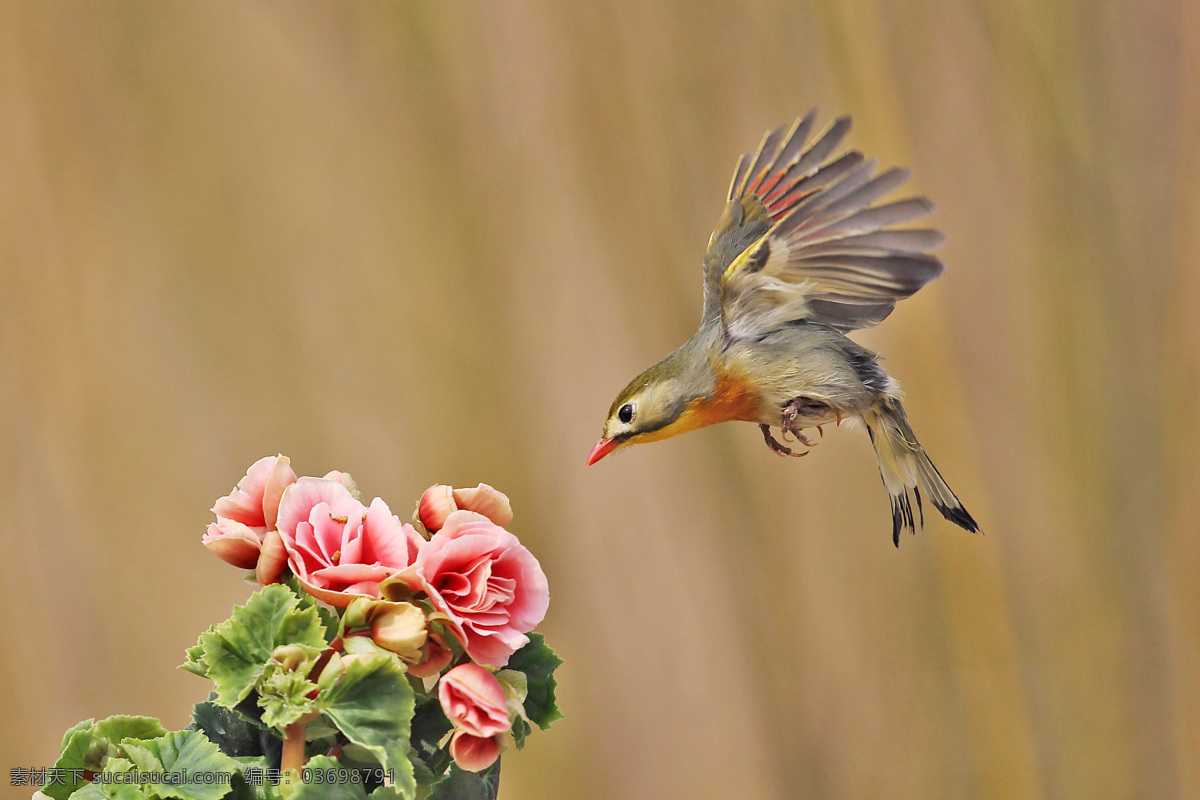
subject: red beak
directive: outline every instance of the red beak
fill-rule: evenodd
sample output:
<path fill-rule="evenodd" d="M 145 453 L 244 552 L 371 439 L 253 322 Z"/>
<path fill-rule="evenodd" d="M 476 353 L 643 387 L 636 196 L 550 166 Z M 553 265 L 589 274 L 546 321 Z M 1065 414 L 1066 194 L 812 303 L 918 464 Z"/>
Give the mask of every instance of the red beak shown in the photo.
<path fill-rule="evenodd" d="M 617 443 L 615 440 L 607 439 L 601 439 L 592 450 L 587 460 L 588 467 L 601 459 L 615 448 Z"/>

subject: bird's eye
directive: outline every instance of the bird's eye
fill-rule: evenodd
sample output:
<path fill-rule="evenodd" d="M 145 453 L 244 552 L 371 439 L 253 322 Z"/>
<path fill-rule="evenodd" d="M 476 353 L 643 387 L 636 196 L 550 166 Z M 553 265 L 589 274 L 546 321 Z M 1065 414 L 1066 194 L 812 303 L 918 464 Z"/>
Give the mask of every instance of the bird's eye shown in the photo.
<path fill-rule="evenodd" d="M 632 404 L 625 404 L 618 410 L 618 417 L 621 422 L 625 424 L 628 424 L 632 421 L 634 413 L 634 408 Z"/>

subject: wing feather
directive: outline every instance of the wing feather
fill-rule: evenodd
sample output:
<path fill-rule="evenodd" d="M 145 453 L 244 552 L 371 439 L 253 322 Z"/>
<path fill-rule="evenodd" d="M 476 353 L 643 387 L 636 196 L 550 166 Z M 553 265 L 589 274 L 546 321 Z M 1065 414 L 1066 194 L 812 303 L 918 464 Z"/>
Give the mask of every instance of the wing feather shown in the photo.
<path fill-rule="evenodd" d="M 787 130 L 776 129 L 765 136 L 753 156 L 743 157 L 731 186 L 731 205 L 739 202 L 738 231 L 752 231 L 770 225 L 752 242 L 743 242 L 709 292 L 729 334 L 738 337 L 758 337 L 796 320 L 809 320 L 847 331 L 876 324 L 890 314 L 896 304 L 941 274 L 942 263 L 929 253 L 945 240 L 938 231 L 927 228 L 893 228 L 928 216 L 934 210 L 931 202 L 922 196 L 880 203 L 912 177 L 909 170 L 895 167 L 876 174 L 877 162 L 852 151 L 830 159 L 851 125 L 848 117 L 834 121 L 810 147 L 803 148 L 814 117 L 811 113 Z"/>
<path fill-rule="evenodd" d="M 745 153 L 739 157 L 729 189 L 727 199 L 732 200 L 740 194 L 740 188 L 749 167 L 753 154 Z"/>

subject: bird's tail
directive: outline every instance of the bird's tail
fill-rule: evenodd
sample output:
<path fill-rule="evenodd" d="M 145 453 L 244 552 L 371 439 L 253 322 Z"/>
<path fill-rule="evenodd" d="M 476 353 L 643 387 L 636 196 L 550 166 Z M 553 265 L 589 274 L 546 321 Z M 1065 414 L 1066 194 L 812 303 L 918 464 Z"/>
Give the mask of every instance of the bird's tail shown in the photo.
<path fill-rule="evenodd" d="M 922 527 L 924 523 L 922 492 L 945 518 L 970 532 L 979 532 L 979 526 L 952 491 L 928 457 L 912 430 L 899 400 L 892 396 L 882 395 L 877 403 L 863 416 L 876 452 L 883 482 L 890 495 L 893 520 L 893 541 L 898 547 L 900 530 L 905 527 L 914 534 L 916 529 L 910 493 L 915 500 Z"/>

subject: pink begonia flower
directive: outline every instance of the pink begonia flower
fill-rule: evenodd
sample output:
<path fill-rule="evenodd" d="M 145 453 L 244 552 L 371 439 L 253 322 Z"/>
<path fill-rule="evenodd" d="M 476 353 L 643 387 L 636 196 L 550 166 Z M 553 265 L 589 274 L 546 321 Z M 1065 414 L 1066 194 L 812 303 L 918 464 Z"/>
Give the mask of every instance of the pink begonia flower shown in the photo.
<path fill-rule="evenodd" d="M 433 485 L 423 494 L 418 507 L 418 517 L 427 530 L 434 533 L 441 529 L 449 515 L 457 510 L 474 511 L 488 518 L 497 525 L 503 527 L 511 523 L 513 516 L 510 502 L 507 496 L 490 486 L 481 483 L 476 488 L 454 489 L 447 485 Z"/>
<path fill-rule="evenodd" d="M 455 763 L 459 768 L 470 772 L 479 772 L 489 767 L 496 761 L 500 754 L 501 748 L 497 737 L 478 737 L 461 730 L 456 732 L 452 735 L 449 745 L 449 752 Z"/>
<path fill-rule="evenodd" d="M 288 564 L 306 591 L 333 606 L 345 607 L 357 596 L 380 597 L 378 583 L 410 565 L 425 542 L 411 525 L 402 524 L 381 498 L 375 498 L 369 508 L 353 497 L 347 488 L 338 481 L 304 477 L 286 489 L 279 505 L 278 530 L 288 554 Z"/>
<path fill-rule="evenodd" d="M 511 727 L 506 697 L 499 681 L 491 671 L 477 664 L 465 663 L 453 668 L 442 677 L 438 685 L 438 697 L 445 715 L 455 728 L 480 737 L 488 737 L 508 731 Z"/>
<path fill-rule="evenodd" d="M 284 490 L 297 479 L 287 457 L 278 455 L 260 459 L 254 463 L 230 494 L 217 500 L 212 510 L 217 515 L 217 522 L 210 525 L 202 541 L 212 552 L 232 565 L 245 569 L 255 569 L 265 536 L 276 527 L 279 502 Z"/>
<path fill-rule="evenodd" d="M 456 729 L 450 743 L 450 753 L 459 767 L 475 773 L 491 765 L 499 755 L 500 747 L 496 737 L 510 730 L 511 726 L 506 697 L 498 680 L 490 671 L 476 664 L 463 664 L 452 669 L 441 678 L 438 685 L 439 701 L 446 716 Z"/>
<path fill-rule="evenodd" d="M 548 582 L 536 558 L 510 533 L 483 515 L 469 511 L 460 510 L 450 513 L 440 531 L 420 548 L 414 564 L 398 576 L 414 590 L 425 591 L 437 610 L 449 617 L 447 623 L 473 661 L 490 666 L 504 666 L 514 652 L 528 642 L 526 634 L 544 618 L 549 602 Z"/>

